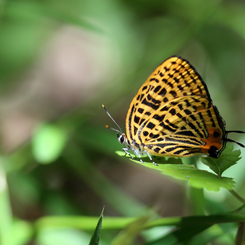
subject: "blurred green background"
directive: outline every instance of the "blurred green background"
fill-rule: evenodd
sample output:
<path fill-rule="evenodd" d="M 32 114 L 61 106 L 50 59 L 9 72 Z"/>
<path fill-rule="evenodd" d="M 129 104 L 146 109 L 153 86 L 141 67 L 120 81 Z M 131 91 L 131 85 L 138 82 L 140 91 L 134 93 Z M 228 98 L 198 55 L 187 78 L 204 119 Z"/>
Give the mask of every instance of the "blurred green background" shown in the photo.
<path fill-rule="evenodd" d="M 99 216 L 105 204 L 104 216 L 132 217 L 142 215 L 149 206 L 162 217 L 201 214 L 205 208 L 205 213 L 228 211 L 237 207 L 237 203 L 226 190 L 215 193 L 204 192 L 205 199 L 200 204 L 194 190 L 190 191 L 185 183 L 168 178 L 116 155 L 115 151 L 123 148 L 117 141 L 115 132 L 105 129 L 105 124 L 114 125 L 101 106 L 103 103 L 120 126 L 125 129 L 125 118 L 130 102 L 142 84 L 156 67 L 169 56 L 179 55 L 188 60 L 197 70 L 207 84 L 212 98 L 226 122 L 228 130 L 245 130 L 245 2 L 230 0 L 223 1 L 209 0 L 175 0 L 171 1 L 151 0 L 61 0 L 39 1 L 8 0 L 0 2 L 0 130 L 1 136 L 0 193 L 0 235 L 12 232 L 13 219 L 17 222 L 16 235 L 13 244 L 88 244 L 91 233 L 79 230 L 68 229 L 51 231 L 43 229 L 33 230 L 31 223 L 47 215 Z M 245 165 L 243 160 L 226 172 L 225 176 L 234 177 L 237 184 L 236 190 L 243 196 L 245 184 L 244 175 Z M 116 233 L 105 234 L 100 244 L 110 244 Z M 234 135 L 233 139 L 245 143 L 245 137 Z M 2 244 L 9 244 L 6 237 L 2 239 Z M 146 235 L 139 243 L 148 240 Z M 227 239 L 224 244 L 234 244 Z"/>

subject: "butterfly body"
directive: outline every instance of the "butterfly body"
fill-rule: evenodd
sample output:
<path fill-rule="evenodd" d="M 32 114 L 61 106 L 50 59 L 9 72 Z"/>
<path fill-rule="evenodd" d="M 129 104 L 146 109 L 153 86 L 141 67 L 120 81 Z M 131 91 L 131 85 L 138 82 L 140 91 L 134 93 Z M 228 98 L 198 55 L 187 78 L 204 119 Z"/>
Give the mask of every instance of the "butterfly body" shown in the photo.
<path fill-rule="evenodd" d="M 226 137 L 228 132 L 237 132 L 244 133 L 241 131 L 226 131 L 224 122 L 216 106 L 213 105 L 211 98 L 206 85 L 193 66 L 187 61 L 177 56 L 172 56 L 166 60 L 159 66 L 155 70 L 149 77 L 141 87 L 130 104 L 126 118 L 126 135 L 122 133 L 118 136 L 119 142 L 124 144 L 123 150 L 133 158 L 128 151 L 132 149 L 142 162 L 140 155 L 147 154 L 152 161 L 151 155 L 160 156 L 170 156 L 179 157 L 190 156 L 196 154 L 206 154 L 211 157 L 217 158 L 224 149 L 227 141 L 235 142 Z M 241 143 L 236 143 L 243 147 Z"/>

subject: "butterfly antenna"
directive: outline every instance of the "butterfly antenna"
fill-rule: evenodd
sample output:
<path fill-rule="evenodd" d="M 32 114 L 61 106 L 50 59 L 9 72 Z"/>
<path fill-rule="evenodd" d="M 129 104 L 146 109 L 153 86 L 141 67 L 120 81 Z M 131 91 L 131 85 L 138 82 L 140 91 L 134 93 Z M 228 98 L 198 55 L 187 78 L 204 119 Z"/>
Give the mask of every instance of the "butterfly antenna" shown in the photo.
<path fill-rule="evenodd" d="M 122 129 L 120 127 L 112 117 L 106 109 L 104 105 L 102 105 L 103 108 L 107 114 L 116 125 L 119 129 L 119 130 L 112 128 L 107 125 L 106 124 L 106 128 L 108 128 L 112 130 L 121 133 L 119 134 L 123 134 Z"/>
<path fill-rule="evenodd" d="M 245 146 L 243 144 L 233 140 L 229 139 L 226 138 L 225 141 L 227 142 L 231 142 L 235 143 L 241 147 L 245 148 Z"/>
<path fill-rule="evenodd" d="M 236 141 L 229 139 L 226 138 L 225 140 L 228 142 L 232 142 L 237 144 L 241 147 L 245 148 L 245 146 L 242 144 Z M 244 131 L 241 131 L 233 130 L 231 131 L 226 131 L 226 134 L 231 133 L 245 133 Z"/>
<path fill-rule="evenodd" d="M 120 134 L 122 134 L 122 132 L 114 128 L 112 128 L 108 125 L 105 125 L 105 127 L 116 132 Z"/>
<path fill-rule="evenodd" d="M 244 131 L 238 131 L 234 130 L 236 131 L 226 131 L 226 133 L 245 133 Z"/>

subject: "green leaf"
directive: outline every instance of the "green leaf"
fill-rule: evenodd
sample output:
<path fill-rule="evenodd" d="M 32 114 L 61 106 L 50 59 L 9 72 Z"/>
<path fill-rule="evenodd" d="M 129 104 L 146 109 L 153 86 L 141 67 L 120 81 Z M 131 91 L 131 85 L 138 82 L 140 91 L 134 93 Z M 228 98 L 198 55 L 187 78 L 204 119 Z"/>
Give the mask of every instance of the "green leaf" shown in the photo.
<path fill-rule="evenodd" d="M 172 244 L 185 244 L 184 241 L 187 244 L 189 244 L 190 239 L 193 238 L 193 237 L 213 225 L 209 224 L 197 224 L 195 225 L 182 227 L 178 229 L 173 231 L 166 235 L 154 241 L 148 242 L 150 243 L 146 243 L 143 245 L 153 245 Z"/>
<path fill-rule="evenodd" d="M 155 163 L 160 164 L 183 164 L 183 163 L 181 158 L 165 157 L 157 157 L 153 156 L 153 159 Z M 131 159 L 130 156 L 124 154 L 126 153 L 122 151 L 116 151 L 116 155 L 117 154 L 120 156 L 128 158 L 133 161 L 139 163 L 141 163 L 138 157 L 132 154 L 134 157 L 134 159 Z M 154 165 L 147 156 L 141 156 L 142 160 L 146 163 L 148 163 Z"/>
<path fill-rule="evenodd" d="M 233 145 L 228 143 L 225 149 L 222 153 L 219 158 L 211 158 L 209 157 L 201 158 L 201 161 L 216 173 L 220 177 L 224 171 L 233 165 L 234 165 L 242 158 L 240 157 L 241 151 L 239 150 L 233 151 Z"/>
<path fill-rule="evenodd" d="M 43 124 L 35 131 L 33 136 L 32 143 L 33 154 L 36 160 L 40 163 L 47 164 L 52 162 L 57 159 L 60 155 L 65 145 L 67 139 L 67 135 L 65 131 L 59 127 L 55 125 L 49 124 Z"/>
<path fill-rule="evenodd" d="M 228 223 L 234 223 L 245 222 L 245 217 L 244 215 L 224 214 L 218 214 L 214 215 L 198 215 L 183 217 L 175 217 L 161 218 L 150 221 L 149 222 L 144 228 L 147 229 L 154 227 L 165 226 L 172 226 L 181 227 L 199 225 L 206 225 L 211 224 L 211 225 L 215 224 Z"/>
<path fill-rule="evenodd" d="M 159 165 L 157 166 L 152 163 L 147 157 L 143 158 L 144 164 L 142 163 L 136 158 L 133 160 L 128 156 L 126 156 L 127 158 L 142 165 L 149 168 L 160 171 L 164 174 L 172 177 L 178 179 L 184 180 L 189 182 L 190 186 L 197 188 L 205 188 L 210 191 L 219 191 L 221 187 L 230 190 L 235 187 L 235 183 L 232 178 L 223 177 L 219 177 L 216 175 L 207 171 L 198 169 L 192 165 L 181 164 L 177 163 L 182 159 L 168 158 L 169 159 L 162 158 L 156 161 Z M 126 154 L 123 152 L 115 152 L 120 155 L 123 156 Z"/>
<path fill-rule="evenodd" d="M 13 243 L 11 244 L 18 245 L 28 244 L 28 243 L 33 237 L 34 233 L 34 229 L 32 225 L 32 224 L 22 220 L 15 220 L 13 223 L 13 228 L 12 235 Z"/>
<path fill-rule="evenodd" d="M 104 208 L 103 208 L 98 222 L 93 234 L 93 235 L 90 241 L 89 245 L 95 245 L 99 244 L 100 234 L 101 229 L 102 225 L 102 221 L 103 217 Z"/>

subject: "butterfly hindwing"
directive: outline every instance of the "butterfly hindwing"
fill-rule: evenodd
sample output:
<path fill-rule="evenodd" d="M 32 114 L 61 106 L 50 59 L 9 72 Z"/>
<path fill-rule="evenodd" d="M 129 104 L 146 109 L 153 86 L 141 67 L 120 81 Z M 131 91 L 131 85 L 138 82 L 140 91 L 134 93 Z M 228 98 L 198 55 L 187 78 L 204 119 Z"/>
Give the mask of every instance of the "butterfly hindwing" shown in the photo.
<path fill-rule="evenodd" d="M 222 144 L 221 140 L 223 132 L 219 125 L 215 112 L 215 108 L 213 105 L 209 108 L 202 107 L 202 102 L 207 99 L 197 96 L 193 97 L 186 97 L 178 98 L 178 104 L 175 99 L 174 106 L 169 103 L 168 105 L 164 105 L 164 114 L 160 115 L 161 109 L 157 110 L 151 119 L 150 117 L 147 122 L 142 125 L 136 136 L 136 139 L 141 142 L 145 150 L 154 155 L 171 155 L 186 156 L 195 153 L 208 153 L 211 144 L 217 147 L 218 151 L 222 149 Z M 190 105 L 197 105 L 187 107 L 187 109 L 178 110 L 185 103 L 188 98 Z M 209 105 L 207 101 L 205 105 Z"/>

